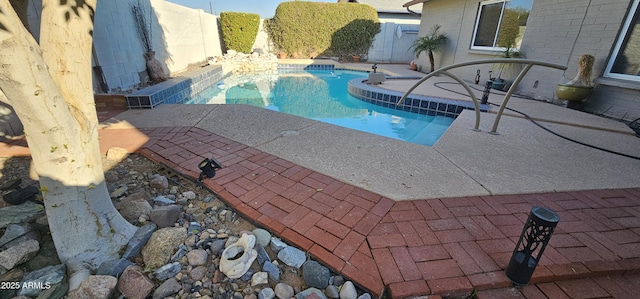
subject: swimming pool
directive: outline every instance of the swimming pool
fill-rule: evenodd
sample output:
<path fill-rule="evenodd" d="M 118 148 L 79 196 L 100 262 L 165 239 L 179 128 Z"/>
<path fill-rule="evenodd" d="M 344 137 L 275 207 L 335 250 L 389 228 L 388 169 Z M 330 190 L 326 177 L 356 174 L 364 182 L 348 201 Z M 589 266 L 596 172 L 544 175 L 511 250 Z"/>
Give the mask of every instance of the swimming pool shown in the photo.
<path fill-rule="evenodd" d="M 426 115 L 384 107 L 363 101 L 347 93 L 348 82 L 353 79 L 366 77 L 368 73 L 345 70 L 325 70 L 291 71 L 281 70 L 278 75 L 270 75 L 246 77 L 233 75 L 193 97 L 188 103 L 227 104 L 248 104 L 361 131 L 429 146 L 434 144 L 453 122 L 455 118 L 438 115 Z"/>

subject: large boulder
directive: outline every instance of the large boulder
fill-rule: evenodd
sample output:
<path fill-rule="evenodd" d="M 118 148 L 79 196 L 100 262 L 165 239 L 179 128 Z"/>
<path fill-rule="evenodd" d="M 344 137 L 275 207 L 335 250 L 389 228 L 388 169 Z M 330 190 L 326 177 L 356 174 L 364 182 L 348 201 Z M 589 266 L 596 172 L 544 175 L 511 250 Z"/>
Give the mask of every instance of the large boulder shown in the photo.
<path fill-rule="evenodd" d="M 182 243 L 187 237 L 187 232 L 185 228 L 180 227 L 180 228 L 171 227 L 169 228 L 163 228 L 154 232 L 149 240 L 142 250 L 143 261 L 144 261 L 146 268 L 155 269 L 164 265 L 168 262 L 175 248 Z"/>

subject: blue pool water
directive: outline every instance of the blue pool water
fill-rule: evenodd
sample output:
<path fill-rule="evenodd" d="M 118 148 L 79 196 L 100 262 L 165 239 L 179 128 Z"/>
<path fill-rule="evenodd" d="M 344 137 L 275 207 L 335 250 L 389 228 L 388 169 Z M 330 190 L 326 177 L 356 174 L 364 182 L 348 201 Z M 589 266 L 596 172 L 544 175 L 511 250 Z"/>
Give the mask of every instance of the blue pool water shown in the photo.
<path fill-rule="evenodd" d="M 352 79 L 366 77 L 367 73 L 343 70 L 328 71 L 324 70 L 288 72 L 283 71 L 278 75 L 246 77 L 238 76 L 231 76 L 199 94 L 189 103 L 229 104 L 247 104 L 320 121 L 357 130 L 428 146 L 433 145 L 453 122 L 454 118 L 442 116 L 432 116 L 386 108 L 365 102 L 348 94 L 347 89 L 348 81 Z"/>

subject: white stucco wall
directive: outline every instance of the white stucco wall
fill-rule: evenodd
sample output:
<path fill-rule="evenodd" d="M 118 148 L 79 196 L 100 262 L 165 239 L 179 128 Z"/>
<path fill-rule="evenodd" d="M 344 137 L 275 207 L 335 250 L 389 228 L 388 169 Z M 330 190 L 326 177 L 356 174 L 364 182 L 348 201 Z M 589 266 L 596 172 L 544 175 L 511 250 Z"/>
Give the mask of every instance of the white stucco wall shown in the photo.
<path fill-rule="evenodd" d="M 148 21 L 151 25 L 152 48 L 167 74 L 173 74 L 185 70 L 189 65 L 204 63 L 208 57 L 221 55 L 221 51 L 217 26 L 217 17 L 200 10 L 195 10 L 161 0 L 149 0 L 141 2 L 145 9 Z M 146 71 L 146 62 L 144 56 L 145 48 L 138 34 L 130 8 L 138 0 L 123 0 L 121 1 L 100 1 L 96 12 L 94 40 L 99 64 L 103 71 L 110 90 L 118 89 L 127 90 L 139 85 Z"/>
<path fill-rule="evenodd" d="M 222 55 L 217 22 L 217 16 L 207 13 L 202 10 L 196 10 L 161 0 L 141 0 L 141 4 L 145 10 L 147 20 L 151 25 L 152 48 L 167 74 L 173 74 L 186 70 L 189 66 L 204 63 L 207 58 Z M 139 36 L 131 11 L 131 5 L 137 4 L 139 0 L 120 0 L 116 1 L 99 1 L 96 10 L 94 25 L 94 45 L 97 59 L 94 59 L 94 65 L 100 65 L 110 92 L 119 92 L 131 89 L 139 85 L 141 81 L 141 76 L 146 75 L 145 48 Z M 29 11 L 30 26 L 35 37 L 39 38 L 39 29 L 41 0 L 31 0 Z M 96 80 L 94 80 L 94 89 L 98 92 L 99 88 Z"/>

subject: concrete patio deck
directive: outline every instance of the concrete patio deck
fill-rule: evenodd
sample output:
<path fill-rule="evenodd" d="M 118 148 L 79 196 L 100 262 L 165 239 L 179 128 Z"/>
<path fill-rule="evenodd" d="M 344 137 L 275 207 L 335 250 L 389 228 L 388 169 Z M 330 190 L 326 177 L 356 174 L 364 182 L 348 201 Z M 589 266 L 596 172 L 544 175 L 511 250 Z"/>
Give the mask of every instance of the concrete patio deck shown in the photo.
<path fill-rule="evenodd" d="M 127 110 L 102 123 L 100 143 L 103 150 L 116 146 L 139 152 L 192 178 L 198 175 L 197 163 L 213 155 L 225 166 L 214 179 L 205 180 L 205 184 L 240 213 L 297 246 L 376 295 L 389 295 L 394 298 L 432 294 L 442 295 L 465 294 L 477 289 L 479 298 L 635 298 L 640 286 L 640 161 L 578 145 L 546 132 L 520 116 L 505 115 L 498 129 L 499 135 L 487 134 L 496 114 L 483 112 L 480 132 L 472 131 L 473 113 L 464 112 L 432 148 L 355 131 L 254 107 L 239 105 L 162 105 L 154 110 Z M 618 122 L 548 104 L 514 99 L 509 106 L 527 113 L 548 127 L 569 137 L 631 155 L 640 156 L 640 139 Z M 560 214 L 560 222 L 529 286 L 514 289 L 504 271 L 528 214 L 533 205 L 547 207 Z M 5 144 L 0 149 L 3 156 L 29 152 L 19 144 Z M 381 87 L 401 91 L 406 83 L 387 81 Z M 436 89 L 431 84 L 416 92 L 429 93 Z"/>

